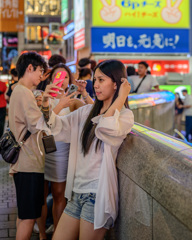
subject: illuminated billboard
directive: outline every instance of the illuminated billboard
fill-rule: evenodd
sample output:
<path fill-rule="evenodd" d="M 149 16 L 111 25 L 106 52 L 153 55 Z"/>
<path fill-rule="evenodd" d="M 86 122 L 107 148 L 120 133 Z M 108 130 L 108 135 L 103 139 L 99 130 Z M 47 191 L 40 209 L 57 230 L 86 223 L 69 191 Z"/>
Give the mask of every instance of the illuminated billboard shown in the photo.
<path fill-rule="evenodd" d="M 53 16 L 57 15 L 61 15 L 61 1 L 59 0 L 48 0 L 44 1 L 34 0 L 26 0 L 25 3 L 25 14 L 28 15 L 53 15 Z"/>
<path fill-rule="evenodd" d="M 162 28 L 190 28 L 190 1 L 188 0 L 123 0 L 92 0 L 92 25 L 95 26 L 118 27 L 144 27 L 151 28 L 149 27 Z"/>
<path fill-rule="evenodd" d="M 77 50 L 84 47 L 85 45 L 85 9 L 84 0 L 74 0 L 74 20 L 75 28 L 74 45 L 74 49 Z"/>
<path fill-rule="evenodd" d="M 5 1 L 0 0 L 0 32 L 23 32 L 24 30 L 24 0 Z"/>
<path fill-rule="evenodd" d="M 174 29 L 160 28 L 162 29 L 144 28 L 117 28 L 96 27 L 92 27 L 91 32 L 91 37 L 92 41 L 91 42 L 92 52 L 99 53 L 189 53 L 189 29 L 177 29 L 177 31 Z"/>

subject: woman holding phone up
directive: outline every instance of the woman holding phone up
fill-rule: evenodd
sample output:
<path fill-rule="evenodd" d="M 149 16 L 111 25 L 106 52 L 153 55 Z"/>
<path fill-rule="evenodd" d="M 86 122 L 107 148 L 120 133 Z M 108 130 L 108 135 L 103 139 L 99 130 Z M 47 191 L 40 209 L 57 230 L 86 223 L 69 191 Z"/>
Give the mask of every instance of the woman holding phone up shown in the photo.
<path fill-rule="evenodd" d="M 59 117 L 53 111 L 48 122 L 41 118 L 37 124 L 37 128 L 48 130 L 47 124 L 58 141 L 63 141 L 70 144 L 69 161 L 65 195 L 68 200 L 67 205 L 60 219 L 56 230 L 53 236 L 53 240 L 58 240 L 62 239 L 71 240 L 78 239 L 82 240 L 86 239 L 91 240 L 102 240 L 107 230 L 113 225 L 118 213 L 118 187 L 116 165 L 116 158 L 119 147 L 130 131 L 134 123 L 134 119 L 132 111 L 126 108 L 128 105 L 127 97 L 130 91 L 130 85 L 127 80 L 126 71 L 125 67 L 120 61 L 114 60 L 107 60 L 97 65 L 94 72 L 94 81 L 93 81 L 96 98 L 94 105 L 87 105 L 65 116 Z M 62 101 L 59 102 L 58 107 L 62 108 Z"/>
<path fill-rule="evenodd" d="M 41 218 L 37 220 L 38 225 L 40 234 L 40 239 L 46 239 L 45 226 L 46 225 L 47 209 L 46 199 L 48 195 L 48 183 L 51 182 L 51 190 L 53 198 L 53 215 L 54 229 L 56 229 L 59 219 L 66 205 L 66 200 L 64 196 L 66 181 L 68 164 L 69 150 L 69 143 L 65 143 L 61 141 L 56 141 L 57 151 L 52 153 L 46 154 L 45 157 L 45 172 L 44 176 L 45 180 L 44 189 L 44 205 L 43 205 Z M 64 70 L 66 75 L 61 87 L 63 90 L 62 92 L 52 93 L 57 97 L 50 99 L 50 105 L 53 110 L 56 111 L 59 116 L 64 116 L 86 104 L 80 100 L 75 98 L 70 98 L 76 93 L 74 93 L 69 96 L 67 91 L 69 87 L 72 83 L 73 79 L 72 73 L 68 67 L 61 62 L 53 67 L 50 73 L 50 82 L 53 82 L 58 72 L 63 72 Z M 62 108 L 57 112 L 57 105 L 62 98 Z M 86 85 L 82 86 L 82 83 L 80 90 L 83 91 Z M 49 86 L 48 84 L 45 94 L 49 91 Z M 89 99 L 90 103 L 94 102 L 90 99 Z"/>

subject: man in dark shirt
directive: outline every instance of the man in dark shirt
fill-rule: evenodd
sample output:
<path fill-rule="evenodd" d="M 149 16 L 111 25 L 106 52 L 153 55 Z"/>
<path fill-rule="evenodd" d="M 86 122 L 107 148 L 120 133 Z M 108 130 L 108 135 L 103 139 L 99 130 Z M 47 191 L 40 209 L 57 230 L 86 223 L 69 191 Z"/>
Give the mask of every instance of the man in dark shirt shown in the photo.
<path fill-rule="evenodd" d="M 5 122 L 6 112 L 6 103 L 7 105 L 5 98 L 5 93 L 7 89 L 7 88 L 5 83 L 0 81 L 0 138 L 3 135 Z"/>
<path fill-rule="evenodd" d="M 11 69 L 10 73 L 12 76 L 12 82 L 9 86 L 7 93 L 6 94 L 8 103 L 10 101 L 10 97 L 12 93 L 12 86 L 18 82 L 18 76 L 17 72 L 15 68 Z"/>

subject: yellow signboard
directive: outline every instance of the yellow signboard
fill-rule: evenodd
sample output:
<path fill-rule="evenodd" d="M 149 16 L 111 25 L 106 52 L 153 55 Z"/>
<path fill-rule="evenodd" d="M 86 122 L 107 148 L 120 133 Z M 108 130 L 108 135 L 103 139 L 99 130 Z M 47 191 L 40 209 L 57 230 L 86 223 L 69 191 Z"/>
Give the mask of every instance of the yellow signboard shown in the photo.
<path fill-rule="evenodd" d="M 189 0 L 123 0 L 92 0 L 92 26 L 125 27 L 143 27 L 148 28 L 152 27 L 157 28 L 190 28 L 189 18 L 190 6 Z"/>
<path fill-rule="evenodd" d="M 24 0 L 11 0 L 13 1 L 7 0 L 0 0 L 0 32 L 23 32 L 24 30 Z"/>

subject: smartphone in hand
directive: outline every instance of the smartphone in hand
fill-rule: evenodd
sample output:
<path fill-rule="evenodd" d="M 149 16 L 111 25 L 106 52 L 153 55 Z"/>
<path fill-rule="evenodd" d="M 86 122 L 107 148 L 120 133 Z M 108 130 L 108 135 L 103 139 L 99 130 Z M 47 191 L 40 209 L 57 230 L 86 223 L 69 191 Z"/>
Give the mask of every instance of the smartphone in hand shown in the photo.
<path fill-rule="evenodd" d="M 61 82 L 56 85 L 59 87 L 61 87 L 65 78 L 67 73 L 64 71 L 61 71 L 57 72 L 57 73 L 54 79 L 53 83 L 57 83 L 58 81 L 63 80 Z M 57 95 L 57 93 L 50 93 L 51 96 L 56 97 Z M 54 88 L 51 90 L 59 91 L 59 89 Z"/>
<path fill-rule="evenodd" d="M 68 90 L 68 92 L 67 96 L 74 92 L 78 90 L 78 86 L 77 86 L 73 84 L 71 84 Z M 75 96 L 70 97 L 72 98 Z"/>

